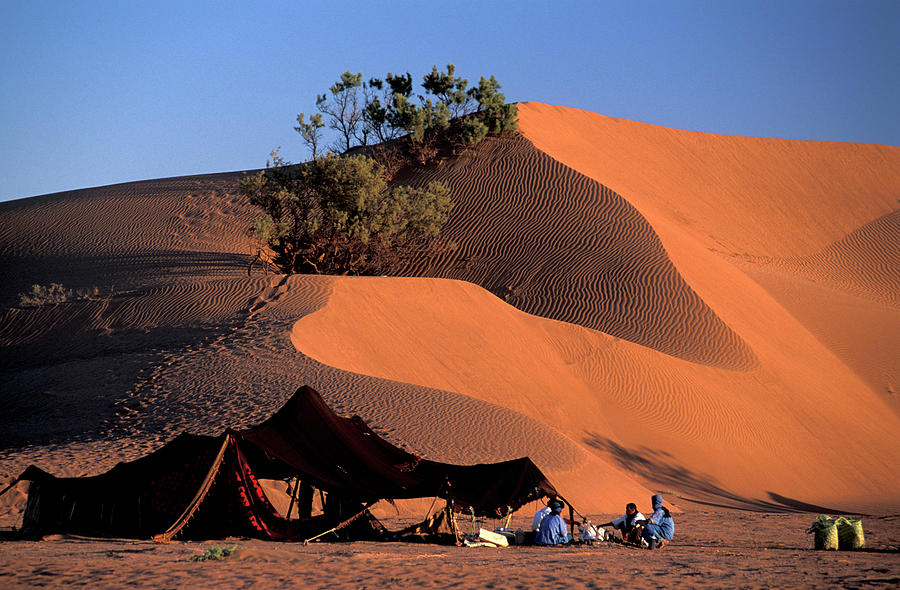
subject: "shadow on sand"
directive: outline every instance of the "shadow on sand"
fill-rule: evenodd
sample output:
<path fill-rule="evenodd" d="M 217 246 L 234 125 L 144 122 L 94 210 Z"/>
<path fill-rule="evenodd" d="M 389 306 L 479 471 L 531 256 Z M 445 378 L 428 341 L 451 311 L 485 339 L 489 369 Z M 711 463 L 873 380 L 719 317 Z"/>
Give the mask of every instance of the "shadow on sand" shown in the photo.
<path fill-rule="evenodd" d="M 738 495 L 719 485 L 715 477 L 704 473 L 698 473 L 677 464 L 672 455 L 665 451 L 643 447 L 639 449 L 628 449 L 609 439 L 594 433 L 588 433 L 584 440 L 587 445 L 614 459 L 627 472 L 633 473 L 661 488 L 677 491 L 679 498 L 697 504 L 719 507 L 766 512 L 808 512 L 854 514 L 850 512 L 808 503 L 771 492 L 767 492 L 771 501 Z"/>

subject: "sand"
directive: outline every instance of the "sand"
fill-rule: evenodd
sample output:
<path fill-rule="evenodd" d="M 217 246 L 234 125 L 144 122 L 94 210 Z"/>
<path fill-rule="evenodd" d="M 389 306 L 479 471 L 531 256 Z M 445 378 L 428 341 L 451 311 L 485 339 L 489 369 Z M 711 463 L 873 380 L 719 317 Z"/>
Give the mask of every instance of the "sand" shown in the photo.
<path fill-rule="evenodd" d="M 900 147 L 733 137 L 676 130 L 535 103 L 520 104 L 520 136 L 492 140 L 433 169 L 408 171 L 403 181 L 421 185 L 437 178 L 450 186 L 457 204 L 446 233 L 459 247 L 433 259 L 411 260 L 403 278 L 283 276 L 248 266 L 258 245 L 246 231 L 255 212 L 237 193 L 238 172 L 129 183 L 0 203 L 0 380 L 0 480 L 7 481 L 31 463 L 64 475 L 94 474 L 160 446 L 183 430 L 206 433 L 255 424 L 276 410 L 299 385 L 310 384 L 342 415 L 359 414 L 388 440 L 429 458 L 465 464 L 529 455 L 583 514 L 610 514 L 662 490 L 682 517 L 731 536 L 703 511 L 715 506 L 752 527 L 768 518 L 779 519 L 795 538 L 771 558 L 778 527 L 763 529 L 758 545 L 727 545 L 756 565 L 733 578 L 698 537 L 653 567 L 687 563 L 712 571 L 711 586 L 755 579 L 753 572 L 790 573 L 792 559 L 806 564 L 821 583 L 845 583 L 807 551 L 800 532 L 813 511 L 896 515 L 900 509 L 898 363 L 900 268 Z M 308 550 L 340 570 L 382 551 L 397 563 L 397 578 L 413 580 L 430 549 L 362 546 Z M 98 289 L 97 297 L 34 309 L 17 308 L 17 295 L 33 285 L 53 282 L 75 289 Z M 96 551 L 79 540 L 60 538 L 45 544 L 52 563 L 65 564 L 67 551 Z M 18 490 L 0 499 L 0 525 L 17 522 L 25 494 Z M 306 553 L 251 543 L 310 576 Z M 443 548 L 449 565 L 477 569 L 478 555 Z M 2 544 L 0 551 L 18 561 L 41 560 L 23 544 Z M 606 576 L 595 556 L 572 549 L 566 559 Z M 169 565 L 196 549 L 152 549 Z M 851 557 L 857 581 L 871 564 L 874 555 Z M 532 553 L 516 549 L 514 561 L 524 577 Z M 140 554 L 123 553 L 122 564 L 152 553 L 142 544 Z M 175 567 L 187 577 L 208 564 Z M 546 576 L 560 564 L 541 557 Z M 632 555 L 606 552 L 618 562 Z"/>
<path fill-rule="evenodd" d="M 893 547 L 894 552 L 819 552 L 808 549 L 810 541 L 802 532 L 812 518 L 807 515 L 767 514 L 694 508 L 679 518 L 679 541 L 655 553 L 611 544 L 562 548 L 521 547 L 499 548 L 474 548 L 371 542 L 302 544 L 233 539 L 204 542 L 159 544 L 125 539 L 101 540 L 55 535 L 39 542 L 4 543 L 0 548 L 0 579 L 7 588 L 83 585 L 110 587 L 179 587 L 204 586 L 264 588 L 298 584 L 313 588 L 605 588 L 624 585 L 637 588 L 685 587 L 700 588 L 851 588 L 894 587 L 900 582 L 897 519 L 867 519 L 866 537 L 881 547 Z M 209 548 L 222 545 L 237 549 L 223 561 L 193 562 L 190 558 L 204 554 Z M 724 526 L 725 519 L 735 528 Z"/>

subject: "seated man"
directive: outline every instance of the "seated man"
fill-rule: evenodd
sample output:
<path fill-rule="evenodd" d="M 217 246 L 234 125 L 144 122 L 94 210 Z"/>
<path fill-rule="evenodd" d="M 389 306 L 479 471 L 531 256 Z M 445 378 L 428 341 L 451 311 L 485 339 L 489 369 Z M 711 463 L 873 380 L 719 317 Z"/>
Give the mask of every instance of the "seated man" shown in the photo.
<path fill-rule="evenodd" d="M 602 527 L 610 526 L 622 533 L 623 540 L 627 542 L 632 542 L 639 543 L 640 537 L 633 534 L 638 527 L 637 522 L 645 519 L 644 515 L 638 511 L 635 503 L 628 503 L 626 506 L 626 511 L 624 515 L 612 521 L 598 525 Z M 629 537 L 635 537 L 630 539 Z"/>
<path fill-rule="evenodd" d="M 539 526 L 544 517 L 551 513 L 550 504 L 551 502 L 555 501 L 555 498 L 550 498 L 547 503 L 547 505 L 542 508 L 535 513 L 532 524 L 532 532 L 536 532 L 539 528 Z"/>
<path fill-rule="evenodd" d="M 535 534 L 534 544 L 539 545 L 556 545 L 568 543 L 571 540 L 567 530 L 565 521 L 560 514 L 564 505 L 562 501 L 554 499 L 549 502 L 550 513 L 543 517 Z"/>
<path fill-rule="evenodd" d="M 647 542 L 650 549 L 661 548 L 674 537 L 674 521 L 670 514 L 668 509 L 663 506 L 663 499 L 661 495 L 655 493 L 651 500 L 654 511 L 650 518 L 646 520 L 642 534 L 643 540 Z"/>

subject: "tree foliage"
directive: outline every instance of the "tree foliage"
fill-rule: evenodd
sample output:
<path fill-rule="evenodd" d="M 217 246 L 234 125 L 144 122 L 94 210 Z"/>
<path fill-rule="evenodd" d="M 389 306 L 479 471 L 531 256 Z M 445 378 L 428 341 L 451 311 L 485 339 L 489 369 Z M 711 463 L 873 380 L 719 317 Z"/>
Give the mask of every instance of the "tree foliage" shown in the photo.
<path fill-rule="evenodd" d="M 501 85 L 493 75 L 489 78 L 481 77 L 478 84 L 470 87 L 467 79 L 456 75 L 455 67 L 451 62 L 443 72 L 435 66 L 424 76 L 421 86 L 424 94 L 413 95 L 413 79 L 409 73 L 396 75 L 390 72 L 382 79 L 376 77 L 363 82 L 362 73 L 344 72 L 338 81 L 329 88 L 329 93 L 318 96 L 316 102 L 318 113 L 310 116 L 309 123 L 304 123 L 305 114 L 298 115 L 299 130 L 314 158 L 318 155 L 320 137 L 314 132 L 326 126 L 337 134 L 337 139 L 331 146 L 334 152 L 345 153 L 355 147 L 401 140 L 406 155 L 419 164 L 427 164 L 443 149 L 457 150 L 477 144 L 489 135 L 515 131 L 518 123 L 516 105 L 505 103 L 505 97 L 500 91 Z"/>
<path fill-rule="evenodd" d="M 421 189 L 405 186 L 390 188 L 381 165 L 365 155 L 339 156 L 331 153 L 300 165 L 291 165 L 274 153 L 266 169 L 242 178 L 240 187 L 243 194 L 265 213 L 254 221 L 253 231 L 267 242 L 276 254 L 275 261 L 284 272 L 327 274 L 375 274 L 385 272 L 414 250 L 430 247 L 448 218 L 452 205 L 448 189 L 437 181 Z"/>
<path fill-rule="evenodd" d="M 468 80 L 457 75 L 452 63 L 443 72 L 435 66 L 421 81 L 422 94 L 414 94 L 413 77 L 408 73 L 364 80 L 362 73 L 344 72 L 328 91 L 316 97 L 316 113 L 298 115 L 295 128 L 310 151 L 311 161 L 294 166 L 273 152 L 265 170 L 241 178 L 241 192 L 264 213 L 253 222 L 252 231 L 275 252 L 275 263 L 285 272 L 338 274 L 347 273 L 384 273 L 413 251 L 433 248 L 453 205 L 448 188 L 436 181 L 423 188 L 390 185 L 396 172 L 405 165 L 427 165 L 448 151 L 455 152 L 477 144 L 487 137 L 513 131 L 518 127 L 516 105 L 507 104 L 496 79 L 481 77 L 477 85 L 470 86 Z M 352 156 L 348 153 L 360 146 L 366 149 Z"/>

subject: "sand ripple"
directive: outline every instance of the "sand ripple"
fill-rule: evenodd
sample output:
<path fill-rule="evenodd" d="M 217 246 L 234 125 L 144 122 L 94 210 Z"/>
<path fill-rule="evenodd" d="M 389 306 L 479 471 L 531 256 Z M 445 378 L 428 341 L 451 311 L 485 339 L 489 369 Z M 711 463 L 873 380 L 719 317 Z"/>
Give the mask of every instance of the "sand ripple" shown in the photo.
<path fill-rule="evenodd" d="M 668 257 L 656 233 L 640 213 L 617 193 L 551 159 L 522 138 L 486 142 L 474 156 L 465 157 L 432 171 L 417 174 L 413 181 L 421 183 L 436 179 L 448 184 L 458 200 L 447 228 L 447 237 L 457 243 L 459 248 L 435 259 L 419 261 L 410 267 L 409 274 L 455 278 L 477 283 L 527 313 L 582 325 L 692 362 L 734 369 L 747 369 L 755 363 L 752 351 L 691 289 Z"/>

